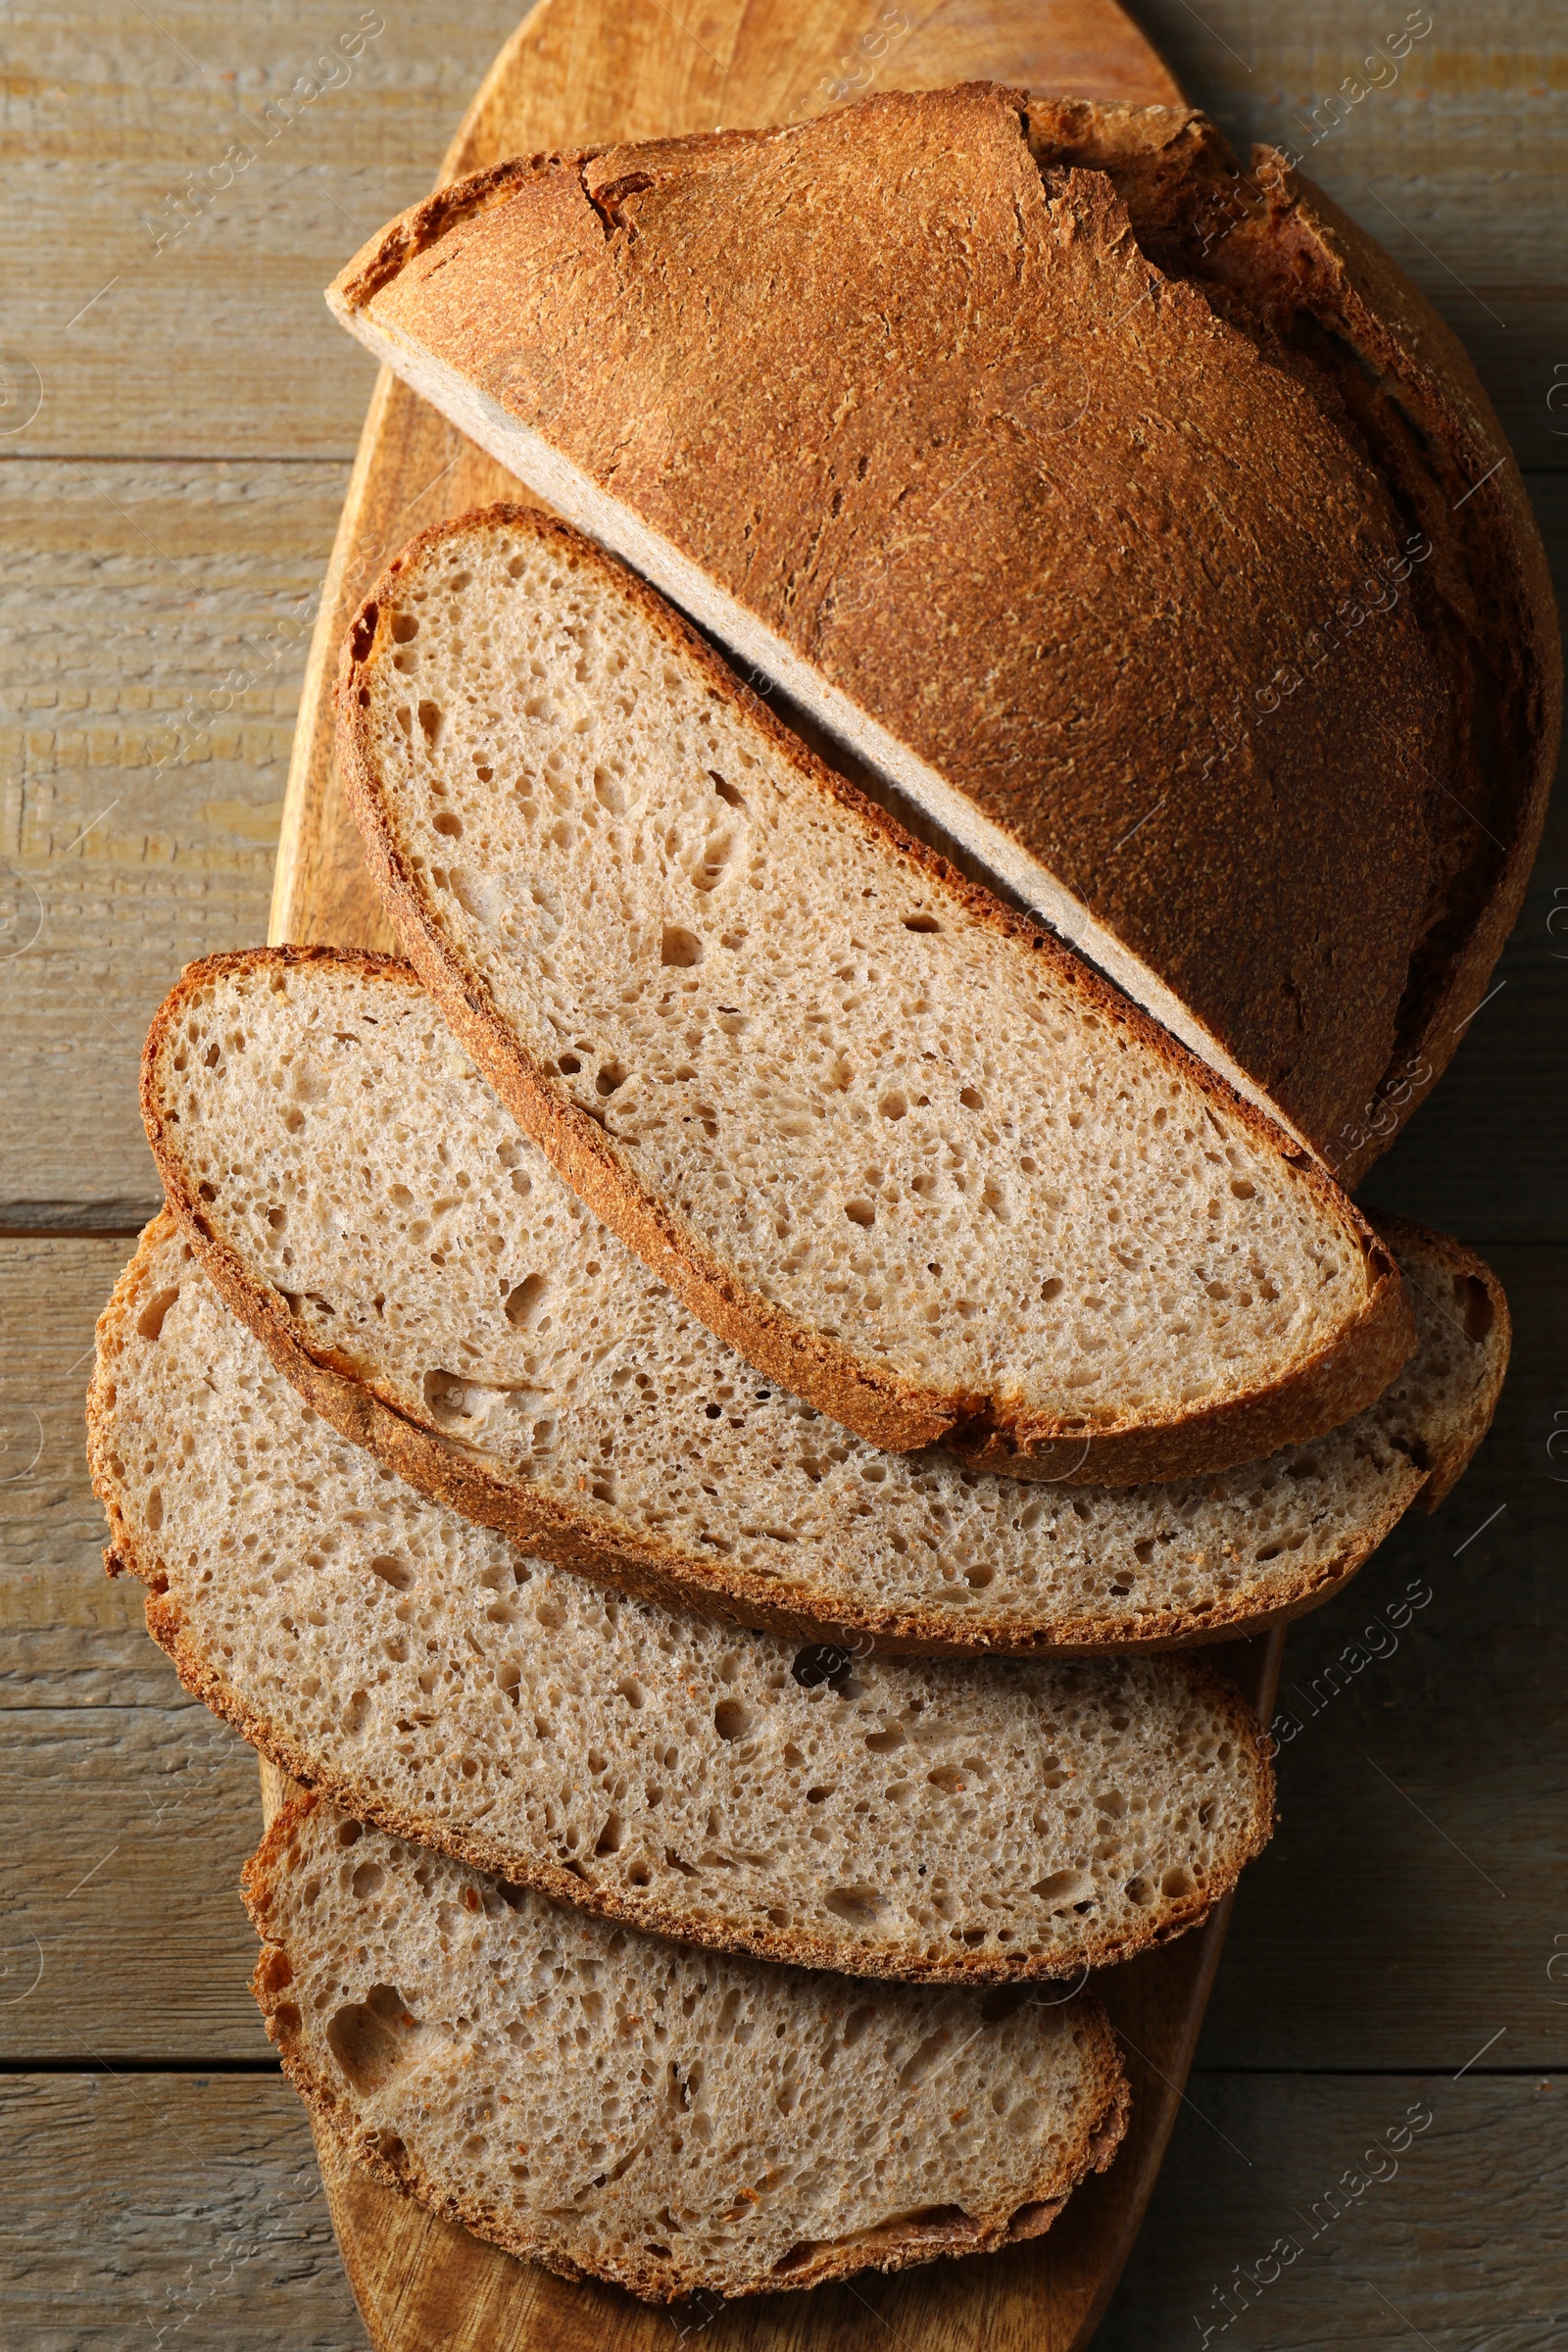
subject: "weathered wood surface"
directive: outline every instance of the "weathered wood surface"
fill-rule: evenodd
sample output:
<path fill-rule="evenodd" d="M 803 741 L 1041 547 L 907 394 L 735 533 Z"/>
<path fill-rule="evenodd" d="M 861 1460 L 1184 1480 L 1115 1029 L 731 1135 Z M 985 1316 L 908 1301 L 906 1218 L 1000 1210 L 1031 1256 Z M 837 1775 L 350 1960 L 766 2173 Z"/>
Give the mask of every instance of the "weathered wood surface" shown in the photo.
<path fill-rule="evenodd" d="M 1500 2079 L 1477 2067 L 1454 2082 L 1451 2070 L 1336 2080 L 1205 2074 L 1194 2076 L 1161 2188 L 1119 2295 L 1097 2340 L 1097 2352 L 1149 2352 L 1150 2346 L 1256 2352 L 1367 2352 L 1425 2344 L 1448 2352 L 1546 2352 L 1562 2340 L 1561 2211 L 1568 2186 L 1568 2090 L 1560 2075 Z"/>
<path fill-rule="evenodd" d="M 1210 2343 L 1259 2352 L 1362 2352 L 1419 2342 L 1509 2352 L 1546 2352 L 1560 2340 L 1560 2226 L 1568 2162 L 1560 2079 L 1499 2079 L 1476 2069 L 1454 2083 L 1444 2073 L 1330 2081 L 1216 2074 L 1195 2078 L 1158 2198 L 1120 2294 L 1097 2339 L 1097 2352 L 1135 2352 Z M 278 2078 L 15 2076 L 0 2086 L 0 2138 L 7 2151 L 7 2236 L 15 2252 L 0 2269 L 0 2340 L 22 2352 L 119 2352 L 137 2342 L 174 2352 L 363 2352 L 364 2338 L 334 2248 L 302 2109 Z M 811 2298 L 798 2298 L 794 2352 L 887 2352 L 898 2327 L 899 2282 L 872 2279 L 828 2329 L 810 2326 Z M 425 2352 L 500 2352 L 488 2312 L 455 2297 L 413 2313 Z M 577 2352 L 622 2299 L 592 2288 L 581 2291 L 582 2331 L 560 2341 Z M 694 2312 L 664 2324 L 671 2348 Z M 985 2352 L 1026 2352 L 993 2337 Z"/>
<path fill-rule="evenodd" d="M 8 551 L 0 587 L 0 1007 L 12 1115 L 0 1132 L 0 1219 L 8 1226 L 136 1224 L 155 1206 L 159 1189 L 136 1112 L 136 1072 L 141 1037 L 157 1003 L 191 956 L 263 935 L 301 673 L 347 468 L 336 464 L 244 466 L 95 460 L 66 465 L 14 459 L 0 466 L 0 541 Z"/>
<path fill-rule="evenodd" d="M 0 2264 L 0 2339 L 15 2352 L 126 2352 L 129 2346 L 198 2352 L 363 2352 L 364 2336 L 336 2253 L 305 2116 L 296 2095 L 278 2075 L 195 2078 L 188 2074 L 105 2074 L 14 2075 L 0 2083 L 0 2143 L 6 2150 L 6 2258 Z M 157 1968 L 156 1954 L 136 1954 L 143 1971 Z"/>

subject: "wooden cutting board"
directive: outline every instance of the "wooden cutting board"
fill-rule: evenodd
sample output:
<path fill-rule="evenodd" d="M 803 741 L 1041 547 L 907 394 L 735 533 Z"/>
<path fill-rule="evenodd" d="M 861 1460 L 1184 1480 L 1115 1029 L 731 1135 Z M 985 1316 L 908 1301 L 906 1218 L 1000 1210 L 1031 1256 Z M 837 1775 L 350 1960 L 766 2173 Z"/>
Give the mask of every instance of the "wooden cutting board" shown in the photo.
<path fill-rule="evenodd" d="M 1204 1929 L 1099 1980 L 1122 2041 L 1135 2097 L 1129 2133 L 1111 2170 L 1080 2190 L 1048 2236 L 1005 2253 L 714 2309 L 692 2305 L 660 2312 L 599 2283 L 571 2284 L 506 2255 L 367 2178 L 318 2131 L 322 2177 L 344 2262 L 376 2352 L 668 2352 L 701 2333 L 705 2352 L 1069 2352 L 1092 2334 L 1135 2236 L 1176 2113 L 1223 1940 L 1228 1905 Z M 1112 0 L 910 0 L 905 8 L 858 0 L 541 0 L 503 50 L 458 132 L 441 171 L 447 180 L 514 152 L 803 119 L 880 87 L 931 87 L 970 78 L 1140 102 L 1181 102 L 1171 74 Z M 418 529 L 498 497 L 539 502 L 385 371 L 371 401 L 319 608 L 295 740 L 271 910 L 271 940 L 393 947 L 373 901 L 333 760 L 330 687 L 345 623 L 390 556 Z M 1265 1714 L 1272 1706 L 1282 1636 L 1213 1653 Z M 270 1821 L 290 1786 L 264 1764 L 264 1806 Z"/>

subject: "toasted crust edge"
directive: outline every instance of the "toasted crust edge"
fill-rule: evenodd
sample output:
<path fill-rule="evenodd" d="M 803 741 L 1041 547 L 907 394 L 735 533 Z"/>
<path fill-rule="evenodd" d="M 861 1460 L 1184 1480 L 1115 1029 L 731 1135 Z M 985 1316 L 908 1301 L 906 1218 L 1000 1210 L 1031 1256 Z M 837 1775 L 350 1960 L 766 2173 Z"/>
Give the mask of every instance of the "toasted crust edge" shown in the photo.
<path fill-rule="evenodd" d="M 888 2224 L 846 2246 L 825 2245 L 795 2270 L 731 2285 L 666 2262 L 604 2266 L 593 2271 L 649 2302 L 671 2302 L 706 2286 L 735 2297 L 812 2286 L 867 2269 L 900 2270 L 945 2255 L 994 2251 L 1048 2230 L 1077 2184 L 1111 2162 L 1126 2129 L 1131 2095 L 1111 2026 L 1099 2000 L 1083 1999 L 1081 2022 L 1091 2040 L 1085 2063 L 1090 2082 L 1073 2137 L 1057 2163 L 1007 2214 L 918 2231 Z M 443 2189 L 402 2150 L 389 2155 L 344 2113 L 344 2102 L 303 2050 L 298 2010 L 283 1997 L 294 1977 L 286 1946 L 269 1936 L 267 1919 L 278 1863 L 320 1798 L 308 1791 L 281 1810 L 241 1874 L 242 1896 L 264 1945 L 251 1984 L 269 2037 L 278 2049 L 284 2072 L 310 2110 L 371 2176 L 521 2259 L 536 2261 L 571 2279 L 587 2270 L 543 2240 L 459 2193 Z"/>
<path fill-rule="evenodd" d="M 1396 1265 L 1354 1204 L 1269 1121 L 1044 929 L 966 879 L 797 740 L 703 639 L 645 581 L 566 523 L 501 502 L 422 531 L 387 565 L 346 634 L 337 689 L 338 758 L 373 882 L 408 956 L 452 1030 L 519 1122 L 588 1204 L 704 1322 L 752 1364 L 878 1446 L 904 1451 L 948 1439 L 972 1446 L 979 1465 L 1064 1483 L 1129 1484 L 1223 1469 L 1325 1433 L 1378 1396 L 1414 1349 L 1414 1325 Z M 742 1286 L 737 1276 L 628 1170 L 599 1124 L 561 1096 L 463 966 L 401 854 L 376 772 L 366 715 L 383 603 L 398 579 L 441 546 L 474 531 L 503 528 L 555 544 L 627 599 L 654 632 L 815 789 L 991 930 L 1042 956 L 1059 983 L 1180 1073 L 1290 1165 L 1320 1207 L 1359 1248 L 1367 1264 L 1368 1296 L 1338 1337 L 1261 1389 L 1168 1420 L 1087 1433 L 1026 1406 L 931 1390 L 851 1351 Z M 1085 1446 L 1078 1466 L 1065 1476 L 1051 1458 L 1062 1440 Z"/>
<path fill-rule="evenodd" d="M 323 963 L 411 983 L 411 968 L 391 957 L 347 949 L 283 947 L 216 956 L 192 964 L 157 1015 L 149 1035 L 143 1073 L 144 1114 L 172 1212 L 222 1298 L 312 1408 L 344 1436 L 367 1448 L 417 1491 L 553 1563 L 664 1605 L 809 1640 L 840 1635 L 867 1641 L 888 1654 L 1089 1656 L 1105 1651 L 1155 1652 L 1254 1636 L 1308 1612 L 1340 1591 L 1375 1551 L 1423 1487 L 1359 1531 L 1330 1561 L 1267 1608 L 1182 1609 L 1168 1612 L 1152 1627 L 1129 1627 L 1125 1620 L 1074 1618 L 1037 1628 L 966 1619 L 959 1632 L 946 1613 L 840 1603 L 827 1607 L 780 1597 L 775 1582 L 626 1535 L 612 1537 L 489 1462 L 469 1454 L 379 1395 L 356 1373 L 319 1360 L 305 1348 L 276 1295 L 252 1278 L 235 1252 L 215 1235 L 186 1184 L 178 1154 L 146 1099 L 155 1090 L 157 1057 L 186 991 L 219 974 L 270 965 L 287 968 Z M 1463 1470 L 1489 1425 L 1506 1360 L 1505 1352 L 1463 1439 L 1446 1443 L 1440 1501 Z M 1500 1286 L 1486 1263 L 1457 1244 L 1409 1226 L 1456 1253 L 1455 1267 L 1483 1283 L 1507 1322 Z"/>

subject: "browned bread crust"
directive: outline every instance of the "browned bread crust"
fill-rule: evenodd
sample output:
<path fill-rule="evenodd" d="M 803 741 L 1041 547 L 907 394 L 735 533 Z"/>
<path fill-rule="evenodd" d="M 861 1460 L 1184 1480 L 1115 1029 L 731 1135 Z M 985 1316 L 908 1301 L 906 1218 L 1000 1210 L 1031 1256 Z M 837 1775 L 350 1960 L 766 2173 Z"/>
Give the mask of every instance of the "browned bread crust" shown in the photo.
<path fill-rule="evenodd" d="M 527 509 L 496 506 L 420 533 L 388 566 L 346 636 L 337 693 L 339 760 L 373 880 L 403 947 L 452 1030 L 517 1119 L 591 1207 L 697 1315 L 751 1363 L 877 1446 L 901 1450 L 953 1441 L 1014 1477 L 1086 1484 L 1134 1484 L 1225 1468 L 1333 1428 L 1373 1400 L 1409 1355 L 1415 1335 L 1395 1263 L 1359 1211 L 1317 1166 L 1303 1162 L 1280 1131 L 1044 929 L 966 878 L 813 755 L 653 589 L 567 525 Z M 553 1079 L 495 1007 L 432 906 L 429 880 L 404 854 L 368 716 L 373 684 L 398 654 L 386 606 L 405 577 L 456 536 L 494 529 L 561 543 L 580 569 L 600 571 L 642 620 L 816 791 L 1002 940 L 1025 946 L 1092 1011 L 1175 1070 L 1295 1168 L 1327 1222 L 1351 1236 L 1368 1268 L 1364 1300 L 1334 1341 L 1253 1391 L 1154 1418 L 1084 1426 L 1015 1396 L 957 1395 L 918 1384 L 879 1357 L 833 1339 L 752 1288 L 642 1179 L 630 1154 Z M 144 1087 L 143 1107 L 155 1152 L 160 1152 L 162 1107 L 155 1089 Z M 159 1026 L 155 1022 L 145 1069 L 154 1069 Z"/>
<path fill-rule="evenodd" d="M 893 1652 L 937 1656 L 981 1653 L 1086 1655 L 1108 1647 L 1160 1650 L 1255 1634 L 1320 1605 L 1366 1562 L 1400 1513 L 1348 1529 L 1331 1560 L 1303 1573 L 1273 1608 L 1250 1611 L 1228 1599 L 1193 1597 L 1130 1636 L 1125 1620 L 1074 1618 L 1032 1628 L 967 1608 L 957 1633 L 950 1613 L 833 1598 L 814 1609 L 780 1595 L 776 1583 L 722 1555 L 678 1548 L 601 1512 L 575 1511 L 490 1456 L 481 1456 L 376 1392 L 352 1363 L 312 1345 L 279 1293 L 260 1280 L 215 1226 L 181 1156 L 179 1133 L 165 1123 L 156 1070 L 162 1041 L 175 1029 L 185 999 L 209 971 L 237 965 L 285 970 L 323 962 L 409 980 L 408 968 L 389 958 L 334 949 L 284 947 L 194 964 L 154 1020 L 144 1070 L 144 1106 L 169 1203 L 218 1291 L 314 1410 L 421 1493 L 546 1559 L 673 1608 L 683 1608 L 810 1640 L 839 1635 Z M 1450 1253 L 1455 1280 L 1463 1282 L 1475 1339 L 1488 1341 L 1486 1373 L 1463 1430 L 1434 1436 L 1423 1505 L 1434 1508 L 1465 1466 L 1490 1423 L 1507 1360 L 1508 1316 L 1501 1287 L 1482 1259 L 1456 1243 L 1420 1231 L 1426 1250 Z M 1379 1220 L 1393 1234 L 1397 1221 Z"/>
<path fill-rule="evenodd" d="M 1352 1181 L 1442 1070 L 1516 908 L 1539 832 L 1560 704 L 1560 664 L 1541 545 L 1494 417 L 1455 341 L 1373 243 L 1266 153 L 1242 177 L 1212 126 L 1185 111 L 1092 105 L 980 86 L 876 97 L 810 125 L 566 158 L 466 220 L 459 187 L 405 264 L 406 222 L 374 239 L 331 292 L 338 314 L 439 401 L 469 385 L 490 405 L 462 418 L 544 494 L 567 505 L 678 595 L 706 580 L 699 615 L 759 659 L 758 630 L 822 685 L 824 716 L 875 760 L 892 745 L 979 812 L 974 850 Z M 521 346 L 540 361 L 511 392 L 494 368 Z M 528 455 L 537 442 L 566 469 L 548 482 Z M 887 738 L 858 739 L 857 711 Z"/>
<path fill-rule="evenodd" d="M 569 2279 L 586 2274 L 547 2238 L 520 2228 L 506 2215 L 438 2183 L 407 2147 L 359 2129 L 348 2102 L 306 2048 L 299 2009 L 289 1996 L 296 1975 L 286 1944 L 272 1936 L 278 1923 L 280 1873 L 320 1796 L 306 1791 L 281 1810 L 241 1875 L 243 1898 L 264 1945 L 251 1983 L 269 2037 L 278 2049 L 284 2072 L 311 2112 L 372 2177 L 523 2260 L 534 2261 Z M 849 2241 L 816 2245 L 808 2257 L 765 2281 L 767 2291 L 814 2286 L 866 2270 L 896 2271 L 947 2255 L 991 2252 L 1044 2233 L 1060 2213 L 1074 2186 L 1111 2164 L 1125 2132 L 1131 2096 L 1114 2034 L 1101 2002 L 1080 1993 L 1073 2015 L 1088 2047 L 1090 2087 L 1051 2167 L 1007 2219 L 981 2219 L 948 2209 L 888 2224 Z M 650 2253 L 646 2259 L 606 2269 L 603 2274 L 648 2302 L 670 2303 L 709 2283 L 678 2256 Z M 764 2291 L 760 2283 L 730 2287 L 731 2294 Z"/>
<path fill-rule="evenodd" d="M 1432 849 L 1428 886 L 1385 1077 L 1321 1145 L 1327 1164 L 1352 1187 L 1442 1074 L 1481 998 L 1522 902 L 1544 819 L 1560 733 L 1562 671 L 1556 611 L 1544 549 L 1524 485 L 1491 403 L 1459 339 L 1365 230 L 1275 150 L 1259 145 L 1242 173 L 1214 126 L 1198 113 L 1034 97 L 1029 102 L 1030 146 L 1044 165 L 1080 164 L 1108 173 L 1149 257 L 1171 275 L 1195 281 L 1229 320 L 1293 368 L 1385 481 L 1415 558 L 1406 575 L 1424 584 L 1413 609 L 1447 685 L 1446 741 L 1427 777 L 1423 820 Z"/>

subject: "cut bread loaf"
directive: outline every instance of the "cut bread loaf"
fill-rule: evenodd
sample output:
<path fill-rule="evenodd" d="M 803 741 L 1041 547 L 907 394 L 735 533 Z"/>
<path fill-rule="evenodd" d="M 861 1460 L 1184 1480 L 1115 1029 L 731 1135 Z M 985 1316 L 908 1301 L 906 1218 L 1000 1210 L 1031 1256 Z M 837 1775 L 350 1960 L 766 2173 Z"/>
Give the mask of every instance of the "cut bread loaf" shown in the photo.
<path fill-rule="evenodd" d="M 312 1412 L 212 1290 L 172 1218 L 151 1226 L 101 1321 L 88 1422 L 95 1487 L 110 1518 L 110 1570 L 129 1569 L 148 1586 L 147 1622 L 186 1684 L 284 1770 L 365 1818 L 553 1895 L 663 1934 L 807 1965 L 914 1980 L 1055 1977 L 1122 1959 L 1202 1919 L 1269 1836 L 1272 1788 L 1257 1723 L 1230 1689 L 1189 1659 L 914 1663 L 798 1643 L 622 1598 L 518 1551 L 413 1492 Z"/>
<path fill-rule="evenodd" d="M 1517 908 L 1545 808 L 1560 703 L 1560 663 L 1545 559 L 1499 424 L 1458 342 L 1372 241 L 1267 149 L 1241 174 L 1214 126 L 1191 111 L 1092 104 L 979 86 L 877 96 L 805 125 L 514 160 L 442 191 L 374 237 L 328 292 L 342 322 L 562 514 L 615 550 L 858 753 L 1250 1098 L 1268 1103 L 1349 1180 L 1447 1060 Z"/>
<path fill-rule="evenodd" d="M 598 2275 L 658 2302 L 703 2289 L 735 2297 L 997 2247 L 1041 2233 L 1083 2176 L 1109 2163 L 1124 2129 L 1128 2092 L 1107 2020 L 1088 1995 L 1053 2007 L 1015 1994 L 876 1986 L 687 1948 L 574 1913 L 356 1821 L 308 1795 L 282 1812 L 245 1872 L 246 1899 L 264 1945 L 253 1983 L 269 2033 L 305 2102 L 375 2176 L 514 2253 L 571 2277 Z"/>
<path fill-rule="evenodd" d="M 1480 1259 L 1420 1228 L 1393 1228 L 1421 1325 L 1420 1348 L 1377 1403 L 1322 1441 L 1215 1477 L 1128 1490 L 1025 1486 L 941 1454 L 881 1454 L 754 1373 L 594 1219 L 454 1044 L 405 966 L 332 951 L 278 949 L 194 965 L 155 1022 L 144 1080 L 149 1122 L 169 1199 L 222 1296 L 318 1413 L 419 1489 L 528 1550 L 651 1597 L 817 1639 L 840 1634 L 923 1652 L 1156 1646 L 1256 1629 L 1315 1604 L 1356 1569 L 1410 1503 L 1446 1494 L 1486 1429 L 1507 1355 L 1507 1318 L 1500 1292 Z"/>
<path fill-rule="evenodd" d="M 340 743 L 349 793 L 390 918 L 456 1036 L 594 1211 L 749 1362 L 876 1445 L 906 1449 L 952 1435 L 1001 1447 L 1012 1476 L 1122 1483 L 1224 1467 L 1330 1428 L 1374 1398 L 1408 1354 L 1414 1334 L 1394 1263 L 1342 1192 L 1281 1152 L 1279 1134 L 1045 933 L 954 872 L 805 750 L 656 594 L 564 524 L 499 507 L 428 533 L 392 563 L 351 632 L 340 692 Z"/>

